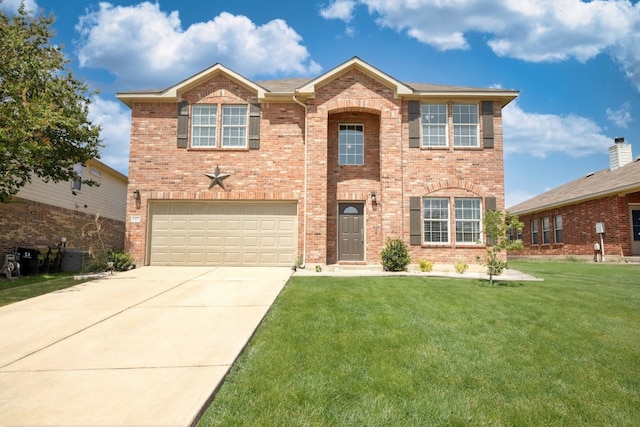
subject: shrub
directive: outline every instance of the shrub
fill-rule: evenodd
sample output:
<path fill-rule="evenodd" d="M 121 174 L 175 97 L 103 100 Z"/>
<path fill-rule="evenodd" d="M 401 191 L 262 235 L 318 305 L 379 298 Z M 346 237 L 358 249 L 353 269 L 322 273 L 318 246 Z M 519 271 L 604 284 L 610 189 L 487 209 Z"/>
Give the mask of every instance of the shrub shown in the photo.
<path fill-rule="evenodd" d="M 468 269 L 468 265 L 466 263 L 460 262 L 456 262 L 454 265 L 455 271 L 460 274 L 462 274 Z"/>
<path fill-rule="evenodd" d="M 385 247 L 381 252 L 382 264 L 385 271 L 399 272 L 400 271 L 406 271 L 407 267 L 411 261 L 407 248 L 403 241 L 399 239 L 394 239 L 388 238 Z"/>
<path fill-rule="evenodd" d="M 419 261 L 419 268 L 421 272 L 431 272 L 433 268 L 434 264 L 434 262 L 433 261 L 429 261 L 422 259 L 420 260 Z"/>
<path fill-rule="evenodd" d="M 125 271 L 130 269 L 135 268 L 135 264 L 132 255 L 123 251 L 114 249 L 108 249 L 106 255 L 107 262 L 113 262 L 113 267 L 115 271 Z"/>

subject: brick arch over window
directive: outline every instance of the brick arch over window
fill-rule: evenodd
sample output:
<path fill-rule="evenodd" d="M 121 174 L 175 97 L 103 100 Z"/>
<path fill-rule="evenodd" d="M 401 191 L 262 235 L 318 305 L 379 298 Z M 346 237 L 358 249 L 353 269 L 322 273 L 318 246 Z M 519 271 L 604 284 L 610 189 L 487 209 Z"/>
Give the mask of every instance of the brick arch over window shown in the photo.
<path fill-rule="evenodd" d="M 471 182 L 467 181 L 451 179 L 447 179 L 432 183 L 426 185 L 424 189 L 423 194 L 425 195 L 436 192 L 440 190 L 453 188 L 464 189 L 468 191 L 481 197 L 485 197 L 487 193 L 486 188 Z"/>
<path fill-rule="evenodd" d="M 329 114 L 334 114 L 344 112 L 352 112 L 354 111 L 374 114 L 379 115 L 383 112 L 386 112 L 396 110 L 396 115 L 398 110 L 400 109 L 391 107 L 388 102 L 384 102 L 383 100 L 373 99 L 341 99 L 337 100 L 333 100 L 329 101 L 322 106 L 327 112 Z"/>

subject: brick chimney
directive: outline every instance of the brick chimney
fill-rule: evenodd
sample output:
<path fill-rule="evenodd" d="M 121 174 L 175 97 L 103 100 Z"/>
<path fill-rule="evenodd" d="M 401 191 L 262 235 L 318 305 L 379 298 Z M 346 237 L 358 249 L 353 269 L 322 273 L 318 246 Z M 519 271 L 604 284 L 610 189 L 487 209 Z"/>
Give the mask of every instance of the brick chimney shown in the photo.
<path fill-rule="evenodd" d="M 620 138 L 615 138 L 615 144 L 609 148 L 610 160 L 610 170 L 615 170 L 627 164 L 632 162 L 632 148 L 631 144 L 625 143 L 625 139 L 622 137 Z"/>

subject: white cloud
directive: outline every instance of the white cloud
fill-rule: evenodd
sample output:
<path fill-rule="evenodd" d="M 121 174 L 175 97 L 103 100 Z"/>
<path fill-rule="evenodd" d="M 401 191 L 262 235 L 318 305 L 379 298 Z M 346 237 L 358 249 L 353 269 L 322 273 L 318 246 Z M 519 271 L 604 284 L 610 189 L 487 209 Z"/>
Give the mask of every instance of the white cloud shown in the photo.
<path fill-rule="evenodd" d="M 122 103 L 103 99 L 98 96 L 94 96 L 90 105 L 88 117 L 92 123 L 100 125 L 102 129 L 100 137 L 103 141 L 104 147 L 101 151 L 101 161 L 111 167 L 126 175 L 128 170 L 129 153 L 130 133 L 131 120 L 130 119 L 130 112 Z"/>
<path fill-rule="evenodd" d="M 161 10 L 158 3 L 143 2 L 133 6 L 115 6 L 104 2 L 99 4 L 99 9 L 85 14 L 75 28 L 80 34 L 78 57 L 81 66 L 105 69 L 116 75 L 122 85 L 148 88 L 155 87 L 163 88 L 218 62 L 246 76 L 260 74 L 307 75 L 319 72 L 321 68 L 312 60 L 300 37 L 285 21 L 276 19 L 259 26 L 246 17 L 223 12 L 212 20 L 194 24 L 183 30 L 177 11 L 167 13 Z"/>
<path fill-rule="evenodd" d="M 539 158 L 544 158 L 553 153 L 562 153 L 575 158 L 589 155 L 606 153 L 613 139 L 603 134 L 601 129 L 593 120 L 571 114 L 566 116 L 524 112 L 516 102 L 512 102 L 503 109 L 504 150 L 506 154 L 523 153 Z"/>
<path fill-rule="evenodd" d="M 496 55 L 515 58 L 531 62 L 558 61 L 574 58 L 584 62 L 604 52 L 609 53 L 640 92 L 640 3 L 627 0 L 595 0 L 587 2 L 579 0 L 356 0 L 361 4 L 366 5 L 370 14 L 375 16 L 379 25 L 397 30 L 439 50 L 462 49 L 471 48 L 466 36 L 471 33 L 482 33 L 487 35 L 487 43 Z M 337 0 L 325 8 L 331 11 L 345 0 Z M 337 13 L 326 18 L 351 19 L 351 13 L 345 17 Z"/>
<path fill-rule="evenodd" d="M 613 110 L 609 108 L 606 109 L 606 113 L 607 119 L 613 122 L 617 126 L 621 128 L 627 129 L 630 122 L 634 121 L 631 116 L 630 107 L 630 103 L 625 103 L 617 110 Z"/>
<path fill-rule="evenodd" d="M 38 11 L 40 8 L 35 0 L 0 0 L 0 10 L 10 13 L 16 13 L 21 3 L 24 3 L 26 11 Z"/>
<path fill-rule="evenodd" d="M 320 11 L 321 16 L 327 19 L 338 19 L 346 22 L 350 22 L 353 17 L 353 10 L 356 4 L 356 0 L 335 0 L 333 3 L 325 7 L 323 6 Z"/>

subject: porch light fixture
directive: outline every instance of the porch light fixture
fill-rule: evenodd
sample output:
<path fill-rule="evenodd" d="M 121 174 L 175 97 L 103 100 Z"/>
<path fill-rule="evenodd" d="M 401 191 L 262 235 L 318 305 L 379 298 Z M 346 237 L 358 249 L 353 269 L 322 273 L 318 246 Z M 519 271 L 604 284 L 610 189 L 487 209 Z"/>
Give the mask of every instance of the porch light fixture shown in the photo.
<path fill-rule="evenodd" d="M 373 204 L 377 204 L 377 199 L 376 194 L 375 192 L 371 192 L 371 200 Z"/>
<path fill-rule="evenodd" d="M 140 201 L 141 197 L 140 192 L 141 191 L 137 189 L 133 191 L 133 197 L 136 201 Z"/>

